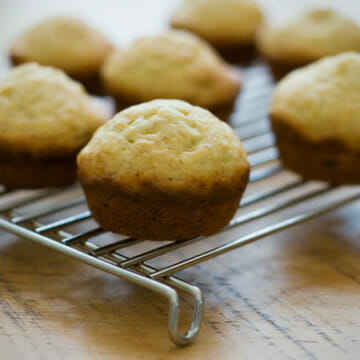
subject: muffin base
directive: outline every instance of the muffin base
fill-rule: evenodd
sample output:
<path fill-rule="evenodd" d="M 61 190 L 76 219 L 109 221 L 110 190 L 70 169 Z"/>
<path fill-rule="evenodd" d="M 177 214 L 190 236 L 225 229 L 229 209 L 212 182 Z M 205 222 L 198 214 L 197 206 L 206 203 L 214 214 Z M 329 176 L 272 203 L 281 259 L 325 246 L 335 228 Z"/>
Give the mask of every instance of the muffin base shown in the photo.
<path fill-rule="evenodd" d="M 38 157 L 28 154 L 12 152 L 7 152 L 0 149 L 0 184 L 10 189 L 31 189 L 47 187 L 55 187 L 68 185 L 75 182 L 77 174 L 76 159 L 76 153 L 64 156 L 44 156 Z"/>
<path fill-rule="evenodd" d="M 222 57 L 228 62 L 232 64 L 236 64 L 244 66 L 247 66 L 257 58 L 257 54 L 256 47 L 252 44 L 244 44 L 240 45 L 232 44 L 214 44 L 213 46 Z"/>
<path fill-rule="evenodd" d="M 360 153 L 348 148 L 345 144 L 338 140 L 334 139 L 318 142 L 313 142 L 307 139 L 301 134 L 290 126 L 281 121 L 272 117 L 272 126 L 277 140 L 277 144 L 282 162 L 287 168 L 296 172 L 306 179 L 311 179 L 324 181 L 335 184 L 360 184 Z"/>
<path fill-rule="evenodd" d="M 296 62 L 284 62 L 276 60 L 268 59 L 265 57 L 270 67 L 273 76 L 276 81 L 279 81 L 289 73 L 294 70 L 298 68 L 306 66 L 310 64 L 311 63 L 310 61 Z"/>
<path fill-rule="evenodd" d="M 98 73 L 97 73 L 87 76 L 87 77 L 68 74 L 71 77 L 75 80 L 78 81 L 84 86 L 88 93 L 93 95 L 100 96 L 105 96 L 105 92 L 103 87 L 102 82 Z"/>
<path fill-rule="evenodd" d="M 283 63 L 281 62 L 267 59 L 267 61 L 270 67 L 272 75 L 275 80 L 275 81 L 279 81 L 289 73 L 299 67 L 307 65 L 305 64 L 297 64 L 299 65 Z"/>
<path fill-rule="evenodd" d="M 218 191 L 214 197 L 203 197 L 186 194 L 172 196 L 172 194 L 153 190 L 138 194 L 132 194 L 123 190 L 119 187 L 103 181 L 91 184 L 81 181 L 84 189 L 89 207 L 95 220 L 106 230 L 122 234 L 134 238 L 148 240 L 180 240 L 192 238 L 202 235 L 209 235 L 215 233 L 228 224 L 236 211 L 240 200 L 248 180 L 248 173 L 243 176 L 240 186 L 236 190 L 235 196 L 229 196 L 229 192 L 224 192 L 224 199 Z"/>

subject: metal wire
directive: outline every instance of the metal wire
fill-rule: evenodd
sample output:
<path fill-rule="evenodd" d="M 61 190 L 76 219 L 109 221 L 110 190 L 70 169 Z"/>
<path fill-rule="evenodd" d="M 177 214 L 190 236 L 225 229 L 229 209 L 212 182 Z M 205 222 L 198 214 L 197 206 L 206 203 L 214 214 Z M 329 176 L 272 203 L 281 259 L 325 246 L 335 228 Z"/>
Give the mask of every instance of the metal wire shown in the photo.
<path fill-rule="evenodd" d="M 312 211 L 298 215 L 264 228 L 261 230 L 218 247 L 214 249 L 204 252 L 198 255 L 164 268 L 150 275 L 151 278 L 155 279 L 167 276 L 196 264 L 200 263 L 240 247 L 280 231 L 327 213 L 345 205 L 353 201 L 360 199 L 360 193 L 356 194 L 345 199 L 324 207 L 319 210 Z"/>
<path fill-rule="evenodd" d="M 40 226 L 35 229 L 36 233 L 41 233 L 47 231 L 56 229 L 66 225 L 72 224 L 87 219 L 91 217 L 91 212 L 89 211 L 84 211 L 84 212 L 56 221 L 55 222 Z"/>
<path fill-rule="evenodd" d="M 80 198 L 71 199 L 70 201 L 65 202 L 61 204 L 57 204 L 44 207 L 36 211 L 31 212 L 30 214 L 21 216 L 17 216 L 11 220 L 15 223 L 19 223 L 31 220 L 45 215 L 49 215 L 60 211 L 63 210 L 85 203 L 85 199 L 84 197 L 80 197 Z"/>

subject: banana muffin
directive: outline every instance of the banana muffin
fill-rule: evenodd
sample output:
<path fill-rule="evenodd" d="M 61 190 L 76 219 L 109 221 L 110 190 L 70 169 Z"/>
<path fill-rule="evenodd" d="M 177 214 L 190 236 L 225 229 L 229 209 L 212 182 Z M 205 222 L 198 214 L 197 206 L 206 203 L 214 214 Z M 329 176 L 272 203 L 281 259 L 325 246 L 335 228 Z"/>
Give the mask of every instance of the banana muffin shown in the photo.
<path fill-rule="evenodd" d="M 214 50 L 205 42 L 196 36 L 184 31 L 174 30 L 159 35 L 140 38 L 124 49 L 114 51 L 105 61 L 101 73 L 104 85 L 108 92 L 120 101 L 125 101 L 130 104 L 139 103 L 158 98 L 175 98 L 187 101 L 195 105 L 212 108 L 233 102 L 239 91 L 241 78 L 239 72 L 226 64 Z"/>
<path fill-rule="evenodd" d="M 243 45 L 253 43 L 255 33 L 262 20 L 262 15 L 261 11 L 255 2 L 251 0 L 184 0 L 171 18 L 171 25 L 176 28 L 180 28 L 188 30 L 197 34 L 216 46 L 235 45 Z"/>
<path fill-rule="evenodd" d="M 270 114 L 281 158 L 286 167 L 299 173 L 305 178 L 323 180 L 331 183 L 342 184 L 360 183 L 360 53 L 349 52 L 335 56 L 325 58 L 303 68 L 294 71 L 288 75 L 278 84 L 272 100 Z"/>
<path fill-rule="evenodd" d="M 30 29 L 15 41 L 11 49 L 11 57 L 15 65 L 27 62 L 36 62 L 42 65 L 49 65 L 61 69 L 70 76 L 79 80 L 86 81 L 96 76 L 104 59 L 111 50 L 112 47 L 104 36 L 96 30 L 90 27 L 82 21 L 78 19 L 69 17 L 54 17 L 41 22 Z"/>
<path fill-rule="evenodd" d="M 278 65 L 282 64 L 289 68 L 301 66 L 317 60 L 323 57 L 335 55 L 347 51 L 360 51 L 360 27 L 348 18 L 332 10 L 326 9 L 316 9 L 304 13 L 283 23 L 276 25 L 267 24 L 261 27 L 257 34 L 257 45 L 260 52 L 271 61 Z"/>
<path fill-rule="evenodd" d="M 135 238 L 154 240 L 180 240 L 213 233 L 225 226 L 230 220 L 238 207 L 240 199 L 248 181 L 249 167 L 246 154 L 240 141 L 230 127 L 208 111 L 179 100 L 154 100 L 149 102 L 133 106 L 119 113 L 97 131 L 90 142 L 78 155 L 79 178 L 85 192 L 89 207 L 96 221 L 105 229 Z"/>
<path fill-rule="evenodd" d="M 9 188 L 34 188 L 65 185 L 74 182 L 76 178 L 76 156 L 78 152 L 89 140 L 94 132 L 105 120 L 105 113 L 86 93 L 81 85 L 67 77 L 62 71 L 32 63 L 15 67 L 6 78 L 0 80 L 0 183 Z"/>

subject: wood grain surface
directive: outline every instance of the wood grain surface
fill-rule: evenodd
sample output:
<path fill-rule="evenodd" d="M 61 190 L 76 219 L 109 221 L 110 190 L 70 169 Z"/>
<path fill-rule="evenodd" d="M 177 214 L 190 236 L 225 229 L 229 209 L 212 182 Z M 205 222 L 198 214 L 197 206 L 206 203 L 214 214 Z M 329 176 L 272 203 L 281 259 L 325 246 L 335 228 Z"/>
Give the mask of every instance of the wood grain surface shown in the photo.
<path fill-rule="evenodd" d="M 167 333 L 167 303 L 163 298 L 149 291 L 97 270 L 31 242 L 0 231 L 0 360 L 25 359 L 156 359 L 160 360 L 179 359 L 360 359 L 360 201 L 331 214 L 273 236 L 185 271 L 181 277 L 198 285 L 204 292 L 206 304 L 202 328 L 195 344 L 185 348 L 178 348 L 170 342 Z M 116 42 L 123 43 L 144 33 L 155 32 L 166 26 L 166 18 L 176 2 L 164 1 L 105 1 L 55 1 L 0 0 L 0 70 L 3 75 L 7 70 L 7 54 L 10 43 L 25 27 L 43 17 L 55 13 L 72 13 L 80 15 L 106 32 Z M 359 4 L 357 0 L 342 2 L 342 10 L 359 18 Z M 264 2 L 276 16 L 289 1 Z M 186 315 L 191 306 L 186 296 L 183 300 Z"/>

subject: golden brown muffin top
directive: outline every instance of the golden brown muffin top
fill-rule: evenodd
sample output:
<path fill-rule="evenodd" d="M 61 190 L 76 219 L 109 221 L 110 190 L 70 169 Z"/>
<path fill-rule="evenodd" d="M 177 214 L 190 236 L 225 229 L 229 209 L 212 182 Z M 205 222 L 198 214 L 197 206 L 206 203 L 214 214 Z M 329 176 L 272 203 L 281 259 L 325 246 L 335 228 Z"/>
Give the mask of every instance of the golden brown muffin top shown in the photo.
<path fill-rule="evenodd" d="M 102 69 L 102 74 L 105 85 L 109 92 L 117 96 L 136 102 L 146 101 L 158 98 L 175 98 L 185 100 L 200 106 L 211 107 L 225 103 L 229 103 L 236 97 L 240 84 L 240 73 L 226 64 L 208 44 L 196 36 L 184 31 L 173 30 L 159 35 L 140 38 L 134 42 L 127 48 L 116 51 L 106 60 Z"/>
<path fill-rule="evenodd" d="M 261 11 L 255 2 L 251 0 L 185 0 L 175 12 L 171 20 L 171 25 L 175 27 L 183 28 L 194 32 L 203 38 L 215 44 L 222 45 L 232 44 L 232 45 L 248 43 L 252 42 L 255 32 L 262 20 L 262 15 Z"/>
<path fill-rule="evenodd" d="M 292 64 L 305 63 L 313 61 L 325 56 L 335 55 L 347 51 L 360 51 L 360 27 L 348 18 L 332 10 L 326 9 L 317 9 L 306 12 L 287 21 L 276 25 L 269 24 L 262 27 L 257 36 L 257 43 L 261 52 L 272 60 L 283 61 Z"/>
<path fill-rule="evenodd" d="M 111 51 L 111 46 L 104 36 L 96 30 L 90 27 L 80 20 L 75 18 L 67 17 L 53 17 L 42 22 L 31 28 L 16 40 L 11 49 L 11 54 L 17 62 L 37 62 L 43 65 L 47 65 L 59 68 L 63 70 L 70 75 L 82 77 L 93 74 L 98 71 L 105 57 Z"/>
<path fill-rule="evenodd" d="M 325 58 L 305 67 L 292 72 L 281 81 L 276 88 L 271 105 L 271 115 L 274 120 L 283 122 L 295 129 L 308 139 L 315 142 L 330 140 L 338 140 L 355 150 L 360 151 L 360 53 L 349 52 L 335 56 Z"/>
<path fill-rule="evenodd" d="M 183 191 L 196 194 L 205 194 L 218 187 L 229 186 L 236 189 L 249 167 L 246 154 L 240 141 L 231 128 L 208 111 L 180 100 L 156 100 L 134 106 L 120 112 L 97 131 L 90 142 L 81 152 L 78 157 L 78 164 L 82 183 L 110 182 L 129 192 L 141 192 L 153 188 L 164 191 L 179 192 Z"/>
<path fill-rule="evenodd" d="M 29 152 L 35 154 L 70 153 L 79 149 L 89 140 L 92 134 L 105 120 L 105 112 L 100 109 L 87 94 L 80 84 L 72 80 L 61 71 L 50 67 L 41 66 L 34 63 L 17 66 L 4 78 L 0 80 L 0 144 L 9 150 Z"/>

